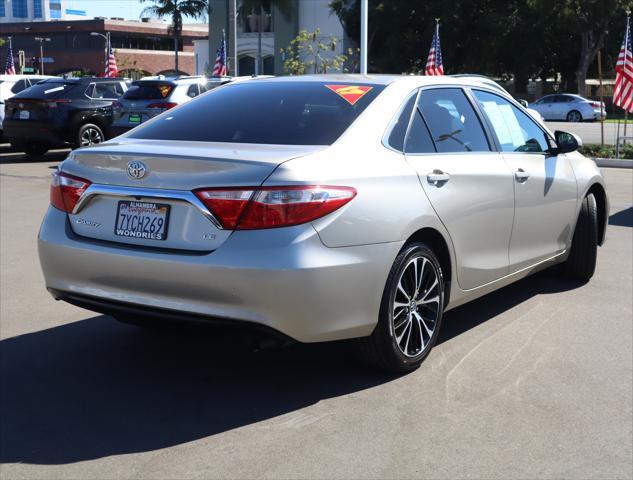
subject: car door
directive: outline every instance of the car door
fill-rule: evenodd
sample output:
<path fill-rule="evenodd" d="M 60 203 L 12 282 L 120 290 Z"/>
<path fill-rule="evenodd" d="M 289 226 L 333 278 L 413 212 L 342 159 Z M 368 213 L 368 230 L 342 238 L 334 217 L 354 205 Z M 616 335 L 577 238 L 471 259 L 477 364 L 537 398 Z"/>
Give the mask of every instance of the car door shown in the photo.
<path fill-rule="evenodd" d="M 534 106 L 537 111 L 542 115 L 545 120 L 556 120 L 555 103 L 555 95 L 548 95 L 539 100 Z"/>
<path fill-rule="evenodd" d="M 569 160 L 564 154 L 556 155 L 550 153 L 554 141 L 532 118 L 506 99 L 487 91 L 473 90 L 473 94 L 478 101 L 502 151 L 505 160 L 514 176 L 515 204 L 515 212 L 509 253 L 510 271 L 514 272 L 530 266 L 564 251 L 571 235 L 576 213 L 577 193 L 576 179 Z"/>
<path fill-rule="evenodd" d="M 484 128 L 471 101 L 462 88 L 428 88 L 420 91 L 406 137 L 405 152 L 407 160 L 416 170 L 423 188 L 435 211 L 449 233 L 455 250 L 458 285 L 465 290 L 475 288 L 505 276 L 509 270 L 508 250 L 512 226 L 514 199 L 512 175 L 501 154 L 494 152 Z"/>

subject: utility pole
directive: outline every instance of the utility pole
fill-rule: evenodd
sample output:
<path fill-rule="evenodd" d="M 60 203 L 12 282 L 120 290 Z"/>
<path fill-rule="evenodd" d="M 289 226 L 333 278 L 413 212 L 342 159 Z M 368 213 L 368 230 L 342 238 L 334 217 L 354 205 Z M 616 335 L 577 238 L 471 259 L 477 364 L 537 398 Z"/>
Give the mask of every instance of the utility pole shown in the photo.
<path fill-rule="evenodd" d="M 601 54 L 601 50 L 598 50 L 597 57 L 598 55 L 598 65 L 599 87 L 599 100 L 600 104 L 599 108 L 600 112 L 601 136 L 601 146 L 604 147 L 604 117 L 602 116 L 603 94 L 603 88 L 602 67 Z"/>
<path fill-rule="evenodd" d="M 367 56 L 368 14 L 368 0 L 361 0 L 361 15 L 360 20 L 361 20 L 360 57 L 360 74 L 367 74 Z"/>
<path fill-rule="evenodd" d="M 229 49 L 230 53 L 230 64 L 231 70 L 228 72 L 230 75 L 232 70 L 233 76 L 238 76 L 237 43 L 237 19 L 238 15 L 237 8 L 237 4 L 236 0 L 231 0 L 231 3 L 229 7 L 229 11 L 231 20 L 230 31 L 229 29 L 230 37 L 229 41 L 231 49 Z"/>

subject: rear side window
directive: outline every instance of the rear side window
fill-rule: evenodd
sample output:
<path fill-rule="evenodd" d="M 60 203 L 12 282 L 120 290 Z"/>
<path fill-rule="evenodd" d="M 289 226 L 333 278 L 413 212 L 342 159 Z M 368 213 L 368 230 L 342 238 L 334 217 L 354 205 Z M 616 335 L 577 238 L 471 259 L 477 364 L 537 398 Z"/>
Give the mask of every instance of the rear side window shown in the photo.
<path fill-rule="evenodd" d="M 406 140 L 405 151 L 407 154 L 426 153 L 434 153 L 436 150 L 428 128 L 424 121 L 420 110 L 416 107 Z"/>
<path fill-rule="evenodd" d="M 135 81 L 125 93 L 122 98 L 130 100 L 140 100 L 144 99 L 149 100 L 159 100 L 168 97 L 172 91 L 174 87 L 173 85 L 164 83 L 136 83 Z"/>
<path fill-rule="evenodd" d="M 313 82 L 309 81 L 259 81 L 255 80 L 223 86 L 182 105 L 135 129 L 129 138 L 219 142 L 299 145 L 328 145 L 334 142 L 354 121 L 376 97 L 384 89 L 384 85 Z"/>
<path fill-rule="evenodd" d="M 88 89 L 87 93 L 91 98 L 96 99 L 115 99 L 119 97 L 122 92 L 120 85 L 112 83 L 96 83 Z M 117 86 L 119 87 L 117 90 Z"/>
<path fill-rule="evenodd" d="M 480 104 L 504 152 L 516 152 L 539 153 L 547 151 L 549 147 L 544 133 L 530 117 L 506 100 L 492 93 L 475 90 L 473 92 Z"/>
<path fill-rule="evenodd" d="M 193 84 L 189 86 L 187 90 L 187 96 L 193 98 L 199 95 L 200 93 L 198 84 Z"/>
<path fill-rule="evenodd" d="M 28 88 L 27 80 L 23 79 L 16 82 L 11 89 L 12 93 L 16 94 L 27 88 Z"/>
<path fill-rule="evenodd" d="M 423 90 L 420 95 L 418 106 L 428 126 L 438 152 L 472 152 L 491 151 L 482 126 L 472 106 L 461 89 L 452 89 L 439 89 Z"/>
<path fill-rule="evenodd" d="M 412 110 L 415 104 L 417 95 L 414 94 L 409 98 L 392 128 L 387 143 L 393 148 L 399 151 L 404 151 L 404 143 L 405 137 L 411 116 Z"/>

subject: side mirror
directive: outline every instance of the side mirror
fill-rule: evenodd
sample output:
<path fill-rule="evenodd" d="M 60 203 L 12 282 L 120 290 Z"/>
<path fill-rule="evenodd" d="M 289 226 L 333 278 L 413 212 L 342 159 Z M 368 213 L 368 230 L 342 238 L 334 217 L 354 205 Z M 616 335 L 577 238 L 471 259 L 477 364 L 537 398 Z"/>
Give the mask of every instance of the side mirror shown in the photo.
<path fill-rule="evenodd" d="M 576 135 L 572 133 L 561 131 L 555 131 L 555 137 L 558 149 L 558 153 L 566 153 L 573 152 L 579 149 L 582 145 L 582 140 Z"/>
<path fill-rule="evenodd" d="M 517 99 L 517 102 L 523 106 L 524 108 L 528 108 L 528 101 L 524 99 Z"/>

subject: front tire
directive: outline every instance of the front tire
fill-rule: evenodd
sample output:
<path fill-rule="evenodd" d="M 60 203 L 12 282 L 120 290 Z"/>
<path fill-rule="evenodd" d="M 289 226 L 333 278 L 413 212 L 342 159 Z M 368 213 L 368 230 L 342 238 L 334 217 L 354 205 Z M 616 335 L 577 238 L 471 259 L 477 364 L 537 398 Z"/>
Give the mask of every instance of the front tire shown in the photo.
<path fill-rule="evenodd" d="M 87 147 L 101 143 L 106 140 L 102 129 L 98 126 L 94 124 L 88 123 L 81 126 L 78 132 L 77 137 L 77 143 L 76 141 L 78 147 Z"/>
<path fill-rule="evenodd" d="M 563 266 L 564 274 L 569 278 L 585 282 L 589 281 L 593 275 L 595 271 L 597 255 L 598 235 L 598 223 L 597 206 L 595 198 L 593 194 L 588 194 L 583 200 L 573 237 L 569 256 Z"/>
<path fill-rule="evenodd" d="M 444 297 L 444 283 L 440 264 L 432 250 L 423 243 L 414 243 L 405 247 L 395 260 L 388 277 L 383 294 L 378 322 L 372 334 L 368 337 L 357 339 L 353 343 L 356 355 L 363 362 L 379 369 L 395 372 L 409 372 L 417 369 L 437 341 L 443 315 Z"/>

